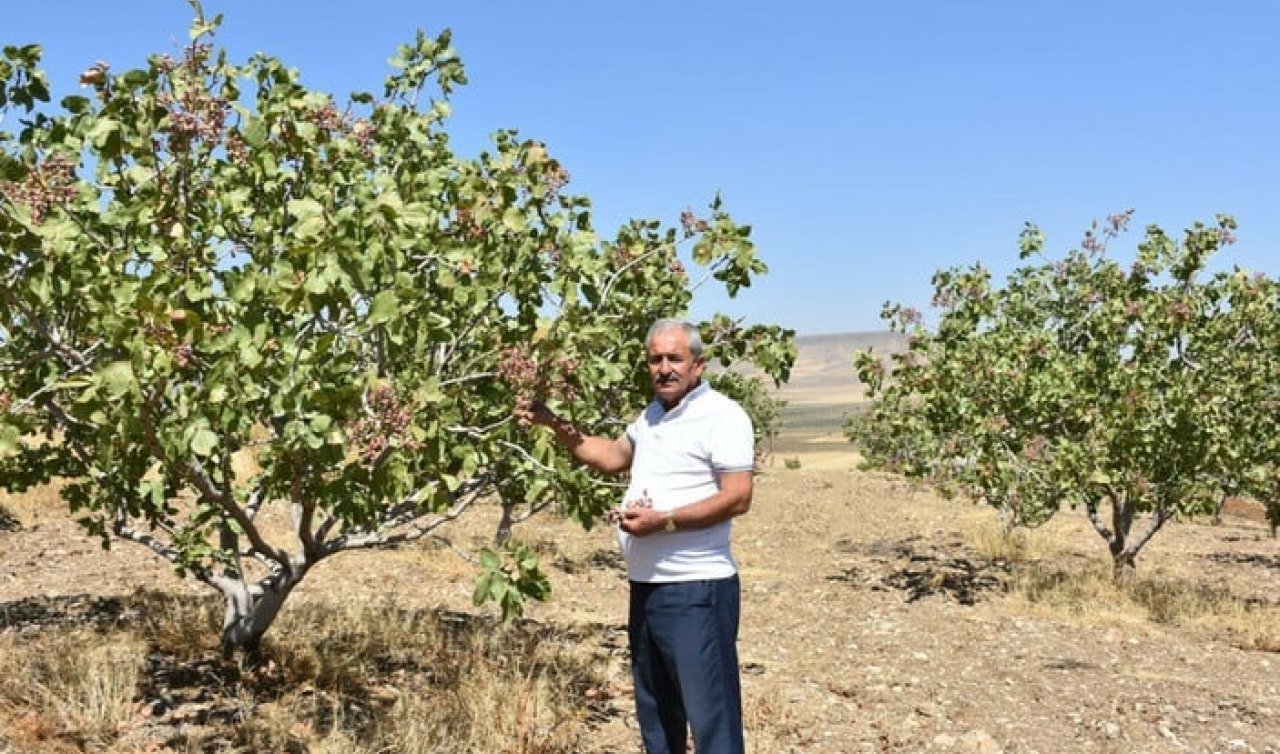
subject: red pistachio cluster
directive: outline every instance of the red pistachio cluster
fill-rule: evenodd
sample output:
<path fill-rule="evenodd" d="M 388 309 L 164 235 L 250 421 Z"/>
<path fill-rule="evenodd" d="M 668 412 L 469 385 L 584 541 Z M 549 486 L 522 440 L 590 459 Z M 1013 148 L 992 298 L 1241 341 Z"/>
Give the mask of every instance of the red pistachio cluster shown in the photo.
<path fill-rule="evenodd" d="M 186 85 L 173 88 L 180 91 L 176 99 L 171 92 L 161 92 L 156 99 L 157 104 L 168 111 L 169 137 L 179 145 L 195 141 L 217 143 L 222 137 L 229 106 L 227 100 L 210 92 L 203 79 L 203 67 L 213 49 L 208 43 L 196 43 L 188 47 L 181 63 L 176 63 L 168 58 L 161 58 L 160 68 L 176 78 L 181 78 Z"/>
<path fill-rule="evenodd" d="M 1021 453 L 1022 457 L 1029 461 L 1039 461 L 1045 458 L 1047 453 L 1048 443 L 1046 438 L 1042 436 L 1035 436 L 1022 448 Z"/>
<path fill-rule="evenodd" d="M 211 95 L 200 87 L 190 87 L 185 90 L 176 101 L 169 93 L 162 93 L 157 96 L 157 104 L 169 110 L 170 132 L 172 138 L 178 142 L 201 141 L 213 143 L 221 139 L 227 111 L 227 104 L 225 100 Z"/>
<path fill-rule="evenodd" d="M 306 115 L 307 120 L 322 130 L 331 132 L 341 130 L 344 124 L 343 116 L 338 111 L 332 100 L 328 100 L 322 107 L 311 109 Z"/>
<path fill-rule="evenodd" d="M 367 159 L 371 159 L 373 155 L 373 145 L 377 131 L 376 126 L 366 120 L 361 119 L 354 122 L 350 129 L 350 134 L 361 153 Z"/>
<path fill-rule="evenodd" d="M 553 242 L 549 242 L 540 249 L 540 253 L 545 256 L 548 261 L 553 264 L 557 264 L 561 261 L 563 254 L 562 249 Z"/>
<path fill-rule="evenodd" d="M 457 219 L 456 224 L 463 238 L 469 241 L 476 242 L 483 240 L 486 236 L 486 232 L 483 226 L 475 220 L 474 215 L 471 209 L 466 207 L 462 207 L 456 210 Z"/>
<path fill-rule="evenodd" d="M 85 70 L 80 74 L 79 81 L 82 87 L 91 87 L 98 91 L 100 94 L 105 93 L 108 81 L 109 64 L 104 61 L 99 60 Z"/>
<path fill-rule="evenodd" d="M 5 184 L 0 191 L 8 201 L 27 207 L 34 223 L 42 222 L 52 208 L 64 205 L 75 198 L 77 191 L 74 164 L 62 154 L 52 154 L 40 163 L 20 181 Z"/>
<path fill-rule="evenodd" d="M 564 355 L 557 356 L 544 368 L 529 351 L 518 347 L 511 347 L 502 351 L 499 357 L 498 376 L 514 390 L 516 399 L 514 413 L 522 424 L 528 424 L 528 417 L 532 416 L 535 403 L 547 396 L 566 402 L 578 401 L 579 394 L 567 378 L 580 367 L 579 359 Z"/>
<path fill-rule="evenodd" d="M 408 434 L 416 409 L 416 404 L 401 398 L 393 386 L 385 383 L 375 386 L 365 397 L 365 415 L 347 425 L 346 432 L 349 442 L 364 463 L 373 464 L 393 443 L 412 450 L 420 447 L 420 443 L 409 438 Z"/>
<path fill-rule="evenodd" d="M 243 166 L 247 165 L 249 161 L 249 152 L 248 145 L 240 134 L 236 132 L 231 132 L 226 139 L 226 149 L 228 157 L 238 165 Z"/>
<path fill-rule="evenodd" d="M 700 233 L 706 232 L 710 227 L 709 223 L 704 219 L 697 218 L 691 210 L 687 209 L 681 213 L 680 220 L 685 238 L 691 237 Z"/>
<path fill-rule="evenodd" d="M 569 171 L 556 162 L 548 173 L 546 179 L 546 184 L 549 196 L 553 196 L 557 194 L 570 182 L 571 178 Z"/>
<path fill-rule="evenodd" d="M 624 245 L 617 245 L 610 250 L 609 257 L 611 263 L 617 267 L 623 267 L 629 263 L 639 255 Z"/>
<path fill-rule="evenodd" d="M 1177 323 L 1181 323 L 1191 319 L 1193 312 L 1192 308 L 1186 303 L 1182 301 L 1175 301 L 1169 305 L 1169 312 L 1171 316 Z"/>
<path fill-rule="evenodd" d="M 922 314 L 918 309 L 911 307 L 905 307 L 899 311 L 899 320 L 903 326 L 909 326 L 919 324 L 922 320 Z"/>
<path fill-rule="evenodd" d="M 191 343 L 181 338 L 171 326 L 147 323 L 142 326 L 142 330 L 148 341 L 159 346 L 169 353 L 173 359 L 175 365 L 180 369 L 185 369 L 198 363 L 199 359 Z M 171 313 L 171 319 L 178 320 Z"/>

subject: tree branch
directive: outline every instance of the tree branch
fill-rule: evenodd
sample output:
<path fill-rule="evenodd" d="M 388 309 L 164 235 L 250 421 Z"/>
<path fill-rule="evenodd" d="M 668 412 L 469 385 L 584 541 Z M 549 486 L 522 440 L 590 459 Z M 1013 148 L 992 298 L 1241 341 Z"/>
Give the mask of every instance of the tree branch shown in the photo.
<path fill-rule="evenodd" d="M 292 461 L 292 469 L 293 475 L 290 488 L 290 495 L 294 525 L 296 534 L 305 554 L 310 557 L 317 552 L 316 543 L 311 529 L 314 521 L 315 503 L 304 499 L 303 490 L 303 479 L 304 469 L 300 456 L 295 451 Z"/>
<path fill-rule="evenodd" d="M 1129 540 L 1125 547 L 1125 553 L 1129 555 L 1135 555 L 1155 534 L 1166 523 L 1174 517 L 1175 511 L 1162 500 L 1158 504 L 1146 528 L 1138 538 Z"/>
<path fill-rule="evenodd" d="M 1110 544 L 1114 539 L 1114 535 L 1105 525 L 1098 509 L 1098 501 L 1091 497 L 1085 501 L 1087 516 L 1094 529 L 1104 540 Z"/>
<path fill-rule="evenodd" d="M 54 333 L 48 322 L 38 315 L 15 296 L 10 286 L 0 287 L 0 295 L 10 307 L 21 313 L 22 317 L 30 323 L 42 339 L 49 344 L 50 348 L 61 357 L 69 366 L 74 367 L 76 371 L 92 371 L 92 365 L 84 355 L 64 344 Z"/>
<path fill-rule="evenodd" d="M 607 300 L 613 288 L 624 273 L 664 250 L 664 246 L 660 244 L 653 249 L 627 262 L 610 276 L 600 296 L 600 300 L 601 304 Z"/>
<path fill-rule="evenodd" d="M 353 531 L 321 545 L 325 557 L 340 551 L 366 548 L 389 547 L 417 540 L 431 534 L 435 529 L 456 519 L 481 497 L 491 480 L 487 474 L 472 480 L 458 493 L 453 505 L 447 513 L 437 515 L 428 523 L 413 523 L 421 514 L 417 509 L 428 488 L 419 489 L 394 506 L 381 521 L 380 531 Z M 412 524 L 412 531 L 393 533 L 397 528 Z"/>

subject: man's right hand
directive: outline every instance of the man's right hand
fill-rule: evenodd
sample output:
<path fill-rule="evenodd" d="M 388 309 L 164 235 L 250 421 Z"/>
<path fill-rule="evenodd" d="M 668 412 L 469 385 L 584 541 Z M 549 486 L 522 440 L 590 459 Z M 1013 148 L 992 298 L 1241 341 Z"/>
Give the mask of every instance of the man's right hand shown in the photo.
<path fill-rule="evenodd" d="M 541 401 L 534 399 L 527 402 L 518 402 L 512 413 L 521 426 L 541 425 L 552 429 L 558 440 L 579 460 L 604 473 L 619 473 L 629 469 L 632 456 L 630 441 L 625 434 L 615 439 L 586 435 L 570 421 L 560 418 Z"/>
<path fill-rule="evenodd" d="M 525 406 L 518 403 L 513 410 L 513 416 L 523 425 L 529 425 L 534 424 L 544 426 L 554 427 L 559 418 L 541 401 L 535 399 Z"/>

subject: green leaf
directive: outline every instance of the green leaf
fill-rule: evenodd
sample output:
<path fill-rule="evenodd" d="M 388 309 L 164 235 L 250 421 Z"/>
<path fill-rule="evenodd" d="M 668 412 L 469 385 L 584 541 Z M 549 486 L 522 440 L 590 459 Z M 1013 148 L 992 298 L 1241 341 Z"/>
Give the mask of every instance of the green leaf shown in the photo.
<path fill-rule="evenodd" d="M 398 296 L 394 290 L 386 290 L 376 295 L 370 306 L 368 321 L 369 325 L 380 325 L 390 321 L 398 316 L 400 312 L 400 306 Z"/>
<path fill-rule="evenodd" d="M 201 457 L 207 457 L 211 455 L 218 444 L 219 439 L 216 433 L 206 427 L 202 427 L 195 432 L 192 438 L 191 445 L 192 452 Z"/>
<path fill-rule="evenodd" d="M 86 97 L 75 95 L 65 96 L 61 101 L 61 106 L 69 112 L 77 114 L 83 113 L 89 110 L 91 104 L 90 100 Z"/>
<path fill-rule="evenodd" d="M 510 231 L 514 233 L 520 233 L 527 229 L 527 223 L 524 215 L 518 207 L 511 207 L 504 212 L 502 218 L 503 225 Z"/>
<path fill-rule="evenodd" d="M 108 118 L 103 118 L 97 122 L 87 135 L 89 139 L 104 157 L 110 158 L 115 156 L 119 153 L 121 144 L 121 125 L 118 121 Z"/>
<path fill-rule="evenodd" d="M 256 117 L 248 119 L 241 129 L 241 135 L 247 145 L 253 148 L 262 148 L 267 142 L 269 137 L 269 133 L 265 124 L 261 119 Z"/>
<path fill-rule="evenodd" d="M 0 458 L 9 457 L 17 454 L 22 450 L 21 433 L 18 428 L 8 424 L 0 424 Z"/>
<path fill-rule="evenodd" d="M 477 577 L 472 597 L 473 604 L 476 606 L 482 605 L 489 597 L 490 592 L 494 575 L 492 572 L 486 572 Z"/>
<path fill-rule="evenodd" d="M 129 361 L 117 361 L 110 364 L 98 374 L 98 382 L 105 390 L 108 396 L 112 398 L 118 398 L 129 392 L 136 383 L 135 376 Z"/>

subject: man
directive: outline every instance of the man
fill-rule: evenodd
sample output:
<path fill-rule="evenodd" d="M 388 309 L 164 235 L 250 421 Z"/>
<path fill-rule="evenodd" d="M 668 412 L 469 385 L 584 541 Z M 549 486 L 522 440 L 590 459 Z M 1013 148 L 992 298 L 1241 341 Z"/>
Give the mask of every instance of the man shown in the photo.
<path fill-rule="evenodd" d="M 740 754 L 744 751 L 740 683 L 736 645 L 739 617 L 739 585 L 736 566 L 730 554 L 730 519 L 749 511 L 753 491 L 754 441 L 751 421 L 740 406 L 702 381 L 705 365 L 699 333 L 692 325 L 664 318 L 653 324 L 646 338 L 647 362 L 655 400 L 616 438 L 585 435 L 538 403 L 531 421 L 550 427 L 578 460 L 607 473 L 631 472 L 622 508 L 612 512 L 631 584 L 629 634 L 637 714 L 647 754 L 686 754 L 687 729 L 691 729 L 698 754 Z"/>

